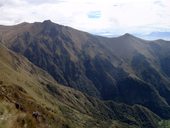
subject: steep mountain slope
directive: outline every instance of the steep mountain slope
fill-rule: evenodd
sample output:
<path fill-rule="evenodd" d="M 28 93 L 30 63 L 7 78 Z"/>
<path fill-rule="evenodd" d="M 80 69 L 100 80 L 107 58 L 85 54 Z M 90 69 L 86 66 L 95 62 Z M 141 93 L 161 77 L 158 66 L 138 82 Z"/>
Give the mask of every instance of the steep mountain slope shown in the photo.
<path fill-rule="evenodd" d="M 129 106 L 124 104 L 120 104 L 112 102 L 104 102 L 86 95 L 80 92 L 70 88 L 59 85 L 49 74 L 35 66 L 24 57 L 13 52 L 7 49 L 7 48 L 0 44 L 0 106 L 0 127 L 7 128 L 20 128 L 24 127 L 31 128 L 37 128 L 41 127 L 50 128 L 76 128 L 97 127 L 103 128 L 108 127 L 112 128 L 117 127 L 119 128 L 128 127 L 136 128 L 141 127 L 149 127 L 154 128 L 158 126 L 158 122 L 161 119 L 149 110 L 139 105 Z"/>
<path fill-rule="evenodd" d="M 95 97 L 106 100 L 112 100 L 121 103 L 125 103 L 131 105 L 139 104 L 145 106 L 158 115 L 163 118 L 168 119 L 170 118 L 170 94 L 169 63 L 169 55 L 168 51 L 170 50 L 169 42 L 161 40 L 153 41 L 146 41 L 135 37 L 129 34 L 126 34 L 117 38 L 107 38 L 96 36 L 67 27 L 52 23 L 51 21 L 45 21 L 42 23 L 35 23 L 31 24 L 25 23 L 10 27 L 0 26 L 1 41 L 5 46 L 14 51 L 23 55 L 36 65 L 45 70 L 55 78 L 55 80 L 64 85 L 69 86 L 82 92 Z"/>

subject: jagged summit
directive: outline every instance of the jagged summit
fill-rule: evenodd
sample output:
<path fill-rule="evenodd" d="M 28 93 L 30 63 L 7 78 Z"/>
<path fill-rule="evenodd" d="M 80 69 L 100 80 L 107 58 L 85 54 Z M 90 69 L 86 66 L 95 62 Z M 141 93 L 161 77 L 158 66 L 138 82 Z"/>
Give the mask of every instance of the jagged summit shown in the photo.
<path fill-rule="evenodd" d="M 134 36 L 129 33 L 126 33 L 122 36 L 128 36 L 126 37 Z"/>
<path fill-rule="evenodd" d="M 44 24 L 48 26 L 53 25 L 58 25 L 50 20 L 43 20 L 45 21 L 41 22 L 41 24 Z"/>
<path fill-rule="evenodd" d="M 41 23 L 54 23 L 50 20 L 45 20 Z"/>
<path fill-rule="evenodd" d="M 130 38 L 138 38 L 133 35 L 129 33 L 125 33 L 125 34 L 123 34 L 122 36 L 120 36 L 121 38 L 129 38 L 130 39 Z M 139 39 L 139 38 L 138 39 Z"/>

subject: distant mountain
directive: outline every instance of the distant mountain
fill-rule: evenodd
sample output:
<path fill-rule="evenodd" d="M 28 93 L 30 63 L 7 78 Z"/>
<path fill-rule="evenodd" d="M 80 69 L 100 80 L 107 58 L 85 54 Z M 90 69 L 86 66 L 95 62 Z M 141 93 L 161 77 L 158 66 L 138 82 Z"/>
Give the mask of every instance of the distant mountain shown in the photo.
<path fill-rule="evenodd" d="M 71 107 L 84 113 L 90 113 L 94 116 L 93 119 L 95 120 L 99 118 L 106 118 L 105 124 L 108 124 L 108 119 L 119 120 L 121 125 L 125 124 L 134 125 L 140 127 L 151 127 L 155 128 L 159 125 L 155 123 L 160 119 L 170 119 L 170 60 L 170 41 L 160 40 L 152 41 L 148 41 L 141 39 L 129 34 L 127 34 L 114 38 L 107 38 L 93 35 L 64 26 L 53 23 L 50 21 L 45 21 L 42 23 L 38 22 L 30 24 L 28 23 L 24 23 L 14 26 L 0 26 L 0 40 L 6 47 L 15 52 L 26 57 L 27 59 L 40 68 L 46 71 L 60 84 L 73 88 L 82 92 L 74 95 L 77 97 L 86 97 L 84 103 L 77 104 L 81 99 L 75 101 L 71 98 L 76 91 L 71 92 L 67 94 L 61 91 L 59 94 L 70 98 L 69 102 L 64 102 L 64 104 L 71 105 Z M 50 95 L 58 95 L 58 92 L 55 91 L 55 87 L 47 86 L 47 90 L 49 90 Z M 92 108 L 88 106 L 87 102 L 91 102 L 93 107 Z M 88 108 L 86 112 L 82 112 L 83 108 Z M 138 119 L 133 122 L 134 118 L 132 118 L 137 116 Z M 65 91 L 68 89 L 63 87 Z M 101 100 L 105 100 L 104 104 Z M 97 109 L 97 113 L 93 110 Z M 127 119 L 123 119 L 126 117 L 130 117 Z M 141 120 L 142 124 L 138 124 Z M 66 101 L 69 99 L 63 99 Z"/>
<path fill-rule="evenodd" d="M 152 33 L 145 35 L 136 35 L 138 36 L 145 39 L 152 40 L 164 39 L 165 40 L 170 40 L 170 32 L 152 32 Z"/>

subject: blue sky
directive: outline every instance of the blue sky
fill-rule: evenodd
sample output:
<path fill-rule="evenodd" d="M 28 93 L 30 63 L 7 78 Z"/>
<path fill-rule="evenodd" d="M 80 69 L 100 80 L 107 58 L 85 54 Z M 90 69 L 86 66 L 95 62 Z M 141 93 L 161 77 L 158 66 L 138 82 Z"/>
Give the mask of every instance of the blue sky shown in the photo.
<path fill-rule="evenodd" d="M 148 34 L 155 31 L 166 32 L 170 31 L 170 0 L 0 0 L 0 10 L 1 14 L 0 19 L 0 24 L 6 25 L 10 25 L 17 24 L 23 22 L 28 22 L 43 21 L 49 19 L 56 23 L 68 26 L 74 27 L 74 28 L 96 34 L 107 36 L 111 36 L 120 35 L 126 33 Z"/>

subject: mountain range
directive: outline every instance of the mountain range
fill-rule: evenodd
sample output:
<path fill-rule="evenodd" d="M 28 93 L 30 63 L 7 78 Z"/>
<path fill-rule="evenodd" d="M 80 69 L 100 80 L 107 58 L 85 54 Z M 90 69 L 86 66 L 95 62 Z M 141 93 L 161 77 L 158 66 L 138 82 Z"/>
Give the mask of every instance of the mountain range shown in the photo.
<path fill-rule="evenodd" d="M 150 41 L 141 39 L 127 33 L 119 37 L 112 38 L 108 38 L 94 35 L 74 29 L 70 27 L 59 25 L 48 20 L 43 22 L 27 23 L 23 23 L 12 26 L 0 26 L 0 101 L 0 127 L 5 128 L 20 128 L 24 127 L 31 128 L 47 127 L 51 128 L 55 127 L 62 128 L 87 128 L 91 127 L 96 128 L 156 128 L 167 127 L 170 114 L 170 41 L 161 40 Z"/>
<path fill-rule="evenodd" d="M 152 32 L 148 34 L 137 34 L 135 35 L 145 39 L 150 40 L 162 39 L 167 40 L 169 41 L 170 39 L 170 32 Z"/>

